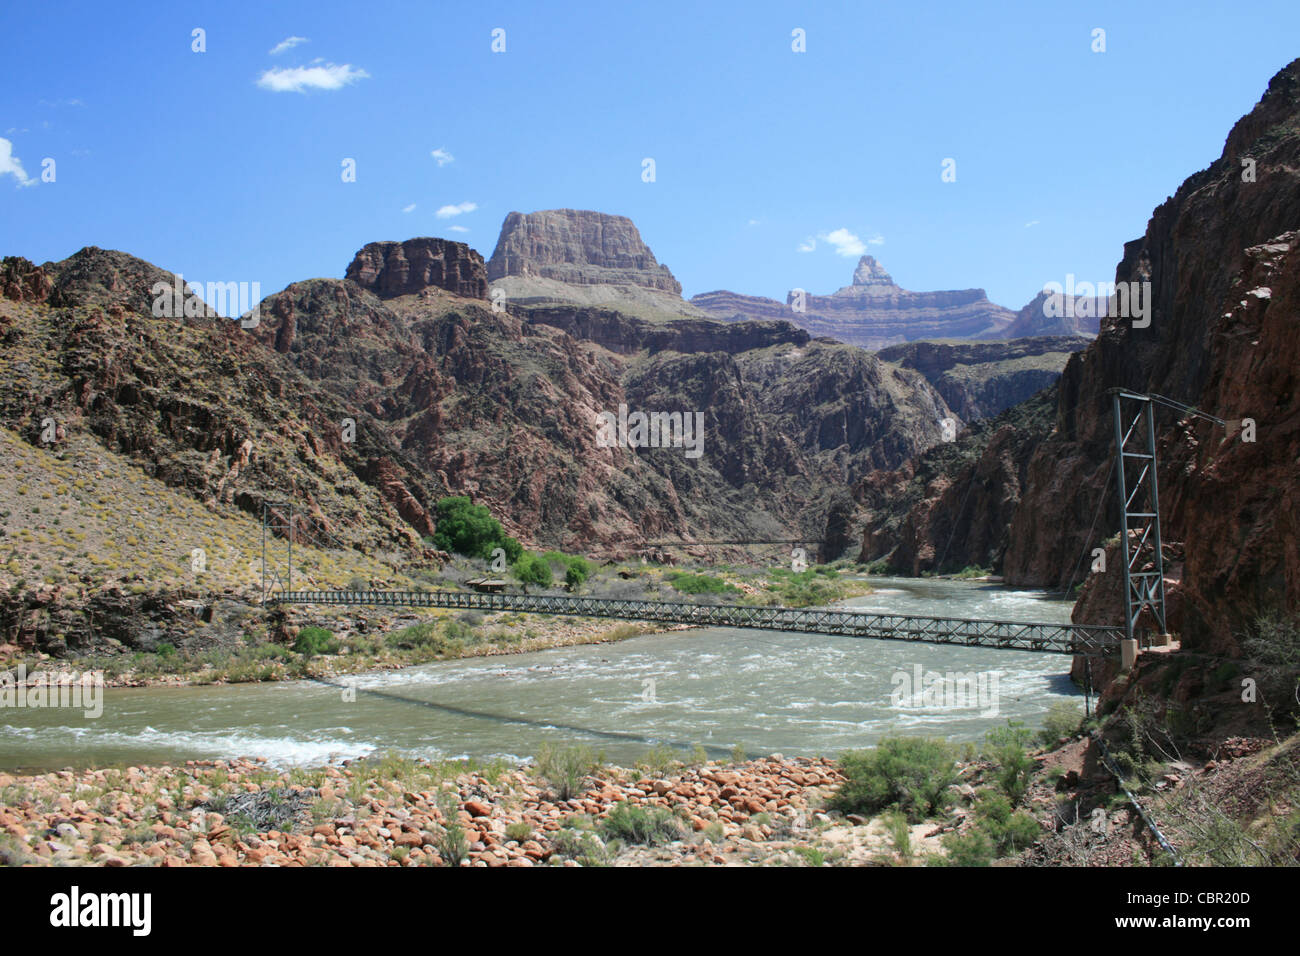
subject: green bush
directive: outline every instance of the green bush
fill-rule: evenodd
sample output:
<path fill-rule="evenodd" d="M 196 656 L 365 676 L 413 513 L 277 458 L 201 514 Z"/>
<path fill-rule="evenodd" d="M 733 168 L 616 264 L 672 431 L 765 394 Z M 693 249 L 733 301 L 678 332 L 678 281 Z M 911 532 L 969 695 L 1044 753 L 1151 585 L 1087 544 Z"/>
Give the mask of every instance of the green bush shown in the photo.
<path fill-rule="evenodd" d="M 508 561 L 513 562 L 519 559 L 522 548 L 516 540 L 507 536 L 502 527 L 485 506 L 472 504 L 466 496 L 453 496 L 439 500 L 435 507 L 436 530 L 432 540 L 435 547 L 470 557 L 489 558 L 495 548 L 503 548 Z"/>
<path fill-rule="evenodd" d="M 679 592 L 693 595 L 706 593 L 715 594 L 724 594 L 739 593 L 736 588 L 720 578 L 705 574 L 699 574 L 684 572 L 670 572 L 667 576 L 669 583 Z"/>
<path fill-rule="evenodd" d="M 600 823 L 600 830 L 607 840 L 617 839 L 629 844 L 652 846 L 684 839 L 686 835 L 685 827 L 680 820 L 665 808 L 637 806 L 620 801 Z"/>
<path fill-rule="evenodd" d="M 365 591 L 370 590 L 370 584 L 366 579 L 358 575 L 354 575 L 349 580 L 347 586 L 347 590 L 352 591 Z"/>
<path fill-rule="evenodd" d="M 874 750 L 846 752 L 840 759 L 840 768 L 846 779 L 831 801 L 831 807 L 844 813 L 874 814 L 887 809 L 896 809 L 912 823 L 921 822 L 947 805 L 951 796 L 948 789 L 957 779 L 956 757 L 952 747 L 942 740 L 913 737 L 884 738 Z"/>
<path fill-rule="evenodd" d="M 294 645 L 294 650 L 308 658 L 320 654 L 332 654 L 337 653 L 338 643 L 332 632 L 324 628 L 313 626 L 309 626 L 301 628 Z"/>

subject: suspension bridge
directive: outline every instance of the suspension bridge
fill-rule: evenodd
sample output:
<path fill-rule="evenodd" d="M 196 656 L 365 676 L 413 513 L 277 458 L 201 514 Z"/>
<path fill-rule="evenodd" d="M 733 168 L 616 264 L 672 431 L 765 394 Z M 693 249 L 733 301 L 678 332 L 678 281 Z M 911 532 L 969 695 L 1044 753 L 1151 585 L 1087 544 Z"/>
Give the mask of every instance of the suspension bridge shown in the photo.
<path fill-rule="evenodd" d="M 1122 627 L 987 620 L 973 620 L 872 613 L 842 608 L 792 608 L 604 598 L 564 595 L 493 594 L 450 591 L 276 591 L 268 595 L 268 604 L 397 606 L 558 615 L 767 630 L 1066 654 L 1096 657 L 1116 653 L 1125 634 Z"/>

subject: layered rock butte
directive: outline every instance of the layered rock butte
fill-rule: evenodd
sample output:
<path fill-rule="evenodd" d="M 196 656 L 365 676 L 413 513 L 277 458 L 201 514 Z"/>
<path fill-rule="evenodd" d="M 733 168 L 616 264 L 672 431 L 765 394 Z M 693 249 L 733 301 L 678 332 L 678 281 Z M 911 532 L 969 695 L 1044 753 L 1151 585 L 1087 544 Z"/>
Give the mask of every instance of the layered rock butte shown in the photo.
<path fill-rule="evenodd" d="M 509 302 L 521 305 L 570 303 L 619 307 L 637 314 L 705 316 L 681 299 L 681 286 L 666 266 L 658 262 L 630 218 L 585 210 L 557 209 L 530 213 L 510 212 L 504 220 L 495 250 L 487 264 L 487 275 L 494 291 L 502 293 Z"/>

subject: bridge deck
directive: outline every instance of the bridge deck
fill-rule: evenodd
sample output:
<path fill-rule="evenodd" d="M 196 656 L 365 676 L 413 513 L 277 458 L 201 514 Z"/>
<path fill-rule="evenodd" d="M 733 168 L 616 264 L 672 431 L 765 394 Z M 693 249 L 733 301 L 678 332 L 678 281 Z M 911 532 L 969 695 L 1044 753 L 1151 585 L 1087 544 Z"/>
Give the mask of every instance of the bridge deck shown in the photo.
<path fill-rule="evenodd" d="M 1091 656 L 1115 654 L 1125 634 L 1123 627 L 958 619 L 872 613 L 842 608 L 759 607 L 585 597 L 478 593 L 443 591 L 295 591 L 272 593 L 267 603 L 407 606 L 566 615 L 838 635 L 855 637 L 997 648 Z"/>

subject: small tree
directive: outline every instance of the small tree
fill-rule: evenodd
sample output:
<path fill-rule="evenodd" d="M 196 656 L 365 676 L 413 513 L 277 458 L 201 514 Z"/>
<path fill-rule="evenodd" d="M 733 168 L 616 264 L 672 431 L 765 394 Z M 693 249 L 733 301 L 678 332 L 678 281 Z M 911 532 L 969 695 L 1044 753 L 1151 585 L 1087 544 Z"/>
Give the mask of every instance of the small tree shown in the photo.
<path fill-rule="evenodd" d="M 552 573 L 549 563 L 539 556 L 532 552 L 524 551 L 514 564 L 512 569 L 515 576 L 524 586 L 526 592 L 528 584 L 534 584 L 540 587 L 548 587 L 552 582 Z"/>
<path fill-rule="evenodd" d="M 472 504 L 466 496 L 452 496 L 440 500 L 435 507 L 436 529 L 432 540 L 435 547 L 470 557 L 488 558 L 497 547 L 504 549 L 508 561 L 517 561 L 522 551 L 518 541 L 506 535 L 502 527 L 485 506 Z"/>

